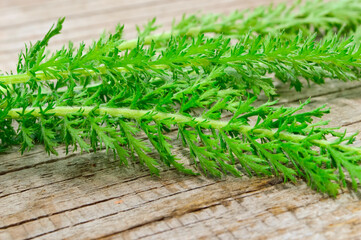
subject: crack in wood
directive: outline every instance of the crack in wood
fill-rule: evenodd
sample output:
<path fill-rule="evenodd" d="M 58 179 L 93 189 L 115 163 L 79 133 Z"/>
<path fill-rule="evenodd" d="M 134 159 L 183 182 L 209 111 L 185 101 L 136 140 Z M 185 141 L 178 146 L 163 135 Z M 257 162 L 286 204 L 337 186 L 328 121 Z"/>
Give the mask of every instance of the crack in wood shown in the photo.
<path fill-rule="evenodd" d="M 159 187 L 154 187 L 139 191 L 115 196 L 110 198 L 106 198 L 102 200 L 96 201 L 88 204 L 84 204 L 73 208 L 69 208 L 58 212 L 47 214 L 42 215 L 32 218 L 25 220 L 12 224 L 1 226 L 0 225 L 0 230 L 27 223 L 33 221 L 39 220 L 39 219 L 61 214 L 67 212 L 72 211 L 91 206 L 101 203 L 117 199 L 131 195 L 136 195 L 145 192 L 154 190 L 160 188 L 166 187 L 166 186 L 174 184 L 172 181 L 171 183 L 165 184 Z M 216 182 L 212 183 L 193 188 L 183 191 L 167 195 L 167 196 L 146 202 L 146 203 L 150 203 L 155 201 L 158 200 L 186 192 L 198 189 L 204 187 L 212 185 L 218 183 Z M 126 210 L 120 212 L 126 212 L 136 208 L 138 207 L 134 207 Z M 106 217 L 111 215 L 107 215 L 101 218 Z M 80 224 L 82 223 L 77 224 L 71 226 L 75 226 Z M 113 213 L 115 214 L 120 213 L 118 212 Z M 95 220 L 97 219 L 93 219 L 91 220 Z M 136 179 L 139 180 L 139 178 Z M 86 222 L 81 222 L 84 223 Z"/>
<path fill-rule="evenodd" d="M 59 228 L 53 231 L 49 231 L 45 233 L 34 236 L 25 239 L 27 239 L 27 240 L 45 236 L 52 233 L 72 227 L 74 227 L 80 225 L 98 220 L 119 214 L 120 213 L 128 212 L 129 211 L 140 208 L 140 206 L 136 206 L 125 210 L 116 212 L 109 214 L 97 218 L 86 220 L 88 221 L 79 222 L 70 226 L 62 227 L 64 228 Z M 143 203 L 143 205 L 144 205 L 157 201 L 187 192 L 195 190 L 216 184 L 217 182 L 216 183 L 212 183 L 197 187 L 183 191 L 167 195 L 167 196 L 162 197 Z M 125 194 L 124 196 L 120 196 L 109 198 L 105 200 L 95 202 L 91 204 L 84 205 L 76 208 L 65 211 L 60 212 L 55 214 L 65 213 L 64 212 L 76 210 L 81 208 L 97 204 L 99 203 L 108 201 L 120 198 L 126 196 Z M 41 218 L 56 215 L 54 214 L 53 214 L 45 216 L 41 216 Z M 149 189 L 145 191 L 149 191 L 159 188 L 157 187 Z M 38 218 L 32 219 L 33 220 L 39 220 L 39 216 Z M 144 191 L 141 191 L 137 193 L 140 193 Z M 2 229 L 1 226 L 0 229 Z"/>
<path fill-rule="evenodd" d="M 51 159 L 36 163 L 32 165 L 29 165 L 16 168 L 5 171 L 0 172 L 0 176 L 2 176 L 11 173 L 27 169 L 37 167 L 37 166 L 55 162 L 65 160 L 73 157 L 77 155 L 76 153 L 74 154 L 69 154 L 65 156 L 59 158 L 55 158 Z"/>
<path fill-rule="evenodd" d="M 252 190 L 241 192 L 243 191 L 228 195 L 218 197 L 220 198 L 211 199 L 208 201 L 203 201 L 203 199 L 199 201 L 193 202 L 189 204 L 183 205 L 182 207 L 172 211 L 167 215 L 152 219 L 132 226 L 127 228 L 120 231 L 115 231 L 110 234 L 96 237 L 101 239 L 110 237 L 116 235 L 139 228 L 146 226 L 146 225 L 166 220 L 172 218 L 182 216 L 186 214 L 189 214 L 204 210 L 205 209 L 221 205 L 223 205 L 223 201 L 239 195 L 257 192 L 259 193 L 259 189 L 252 189 Z M 262 188 L 269 186 L 270 181 L 266 181 L 258 187 Z"/>

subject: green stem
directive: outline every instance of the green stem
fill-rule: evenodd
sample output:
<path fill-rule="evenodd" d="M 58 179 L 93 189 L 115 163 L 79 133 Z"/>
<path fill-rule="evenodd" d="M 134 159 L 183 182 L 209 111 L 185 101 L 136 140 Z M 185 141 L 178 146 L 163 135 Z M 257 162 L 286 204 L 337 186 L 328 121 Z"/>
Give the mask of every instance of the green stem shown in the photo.
<path fill-rule="evenodd" d="M 238 124 L 230 124 L 226 121 L 216 120 L 211 120 L 199 117 L 192 118 L 179 114 L 164 113 L 146 110 L 137 110 L 126 108 L 114 108 L 100 107 L 94 112 L 100 115 L 109 115 L 113 117 L 122 117 L 137 120 L 143 118 L 146 114 L 151 114 L 153 121 L 159 121 L 171 118 L 175 125 L 190 122 L 195 123 L 201 127 L 222 130 L 226 129 L 228 131 L 230 130 L 237 131 L 243 134 L 247 134 L 252 131 L 252 134 L 261 135 L 268 138 L 273 138 L 277 134 L 279 139 L 284 141 L 301 142 L 307 137 L 305 136 L 284 132 L 278 132 L 274 130 L 266 129 L 255 129 L 251 126 Z M 79 113 L 86 117 L 90 112 L 94 110 L 94 107 L 57 107 L 46 112 L 49 114 L 54 114 L 55 116 L 64 117 L 70 114 Z M 311 140 L 308 141 L 316 146 L 324 148 L 329 147 L 334 147 L 343 151 L 354 152 L 361 155 L 361 148 L 337 144 L 324 140 Z M 11 109 L 8 113 L 9 118 L 15 119 L 19 119 L 23 110 L 21 107 L 16 109 Z M 40 108 L 27 108 L 24 113 L 30 113 L 35 117 L 41 117 Z"/>
<path fill-rule="evenodd" d="M 0 83 L 5 84 L 16 84 L 28 82 L 31 78 L 32 77 L 30 74 L 26 73 L 25 74 L 9 75 L 4 76 L 0 76 Z M 101 75 L 105 74 L 108 70 L 105 66 L 100 66 L 102 67 L 98 67 L 96 71 L 92 70 L 77 69 L 72 72 L 76 75 L 89 76 Z M 53 76 L 45 74 L 42 72 L 38 72 L 35 76 L 35 80 L 40 81 L 53 80 L 54 78 Z M 169 66 L 162 64 L 156 64 L 151 66 L 153 67 L 151 68 L 158 69 L 165 69 L 169 67 Z M 117 67 L 113 70 L 120 72 L 128 72 L 128 69 L 124 67 Z M 59 75 L 64 78 L 68 76 L 68 72 L 64 71 L 65 72 L 58 72 Z M 132 67 L 132 64 L 127 66 Z"/>
<path fill-rule="evenodd" d="M 200 34 L 207 33 L 219 33 L 221 29 L 221 25 L 220 24 L 216 24 L 211 27 L 195 27 L 189 28 L 188 32 L 182 33 L 182 32 L 178 30 L 174 30 L 169 32 L 164 32 L 160 34 L 156 34 L 147 36 L 140 42 L 145 45 L 150 45 L 153 41 L 155 42 L 164 40 L 166 41 L 170 39 L 175 36 L 196 36 Z M 127 50 L 134 49 L 138 44 L 139 39 L 134 39 L 123 42 L 118 47 L 119 50 Z"/>
<path fill-rule="evenodd" d="M 240 56 L 219 58 L 215 61 L 211 59 L 204 58 L 202 62 L 198 61 L 189 62 L 179 66 L 185 67 L 194 66 L 202 66 L 210 64 L 228 64 L 230 65 L 243 63 L 249 61 L 262 61 L 275 61 L 277 60 L 282 61 L 286 61 L 289 59 L 284 56 L 261 56 L 252 57 L 245 55 Z M 28 82 L 32 77 L 29 73 L 25 73 L 23 74 L 0 76 L 0 83 L 8 85 L 9 84 L 16 84 Z M 95 70 L 76 69 L 71 72 L 76 75 L 87 76 L 91 76 L 102 75 L 106 74 L 109 69 L 105 66 L 100 66 Z M 335 59 L 318 59 L 314 57 L 312 58 L 308 56 L 301 56 L 296 60 L 304 60 L 311 61 L 315 63 L 330 63 L 338 66 L 341 65 L 333 60 Z M 149 62 L 144 68 L 148 68 L 165 70 L 171 67 L 166 64 L 157 64 L 155 60 L 155 62 Z M 35 81 L 42 81 L 51 80 L 56 78 L 52 76 L 41 72 L 35 73 Z M 129 72 L 128 68 L 135 67 L 131 64 L 128 64 L 127 67 L 116 67 L 111 70 L 119 72 Z M 358 67 L 360 63 L 360 59 L 354 59 L 356 60 L 348 65 Z M 62 77 L 66 78 L 70 72 L 66 71 L 62 71 L 57 73 Z"/>
<path fill-rule="evenodd" d="M 141 42 L 146 45 L 152 44 L 151 43 L 152 41 L 167 40 L 176 35 L 179 34 L 178 31 L 174 31 L 173 33 L 171 32 L 166 32 L 159 34 L 152 35 L 145 37 L 143 41 Z M 125 50 L 134 49 L 138 44 L 139 39 L 131 39 L 133 40 L 129 40 L 122 43 L 118 46 L 118 49 L 122 51 Z"/>
<path fill-rule="evenodd" d="M 32 77 L 29 73 L 25 73 L 23 74 L 0 76 L 0 82 L 3 84 L 15 84 L 24 83 L 28 81 Z M 90 70 L 78 69 L 73 71 L 74 74 L 80 74 L 83 76 L 90 76 L 99 74 L 103 74 L 108 70 L 104 67 L 100 67 L 96 69 L 98 70 L 96 71 Z M 35 79 L 38 81 L 43 81 L 50 80 L 54 79 L 54 77 L 50 75 L 48 75 L 42 72 L 38 72 L 37 74 L 36 72 Z M 68 76 L 68 72 L 60 72 L 56 73 L 58 74 L 62 77 L 64 77 Z M 120 71 L 127 71 L 126 69 L 122 67 L 118 67 L 117 70 Z"/>

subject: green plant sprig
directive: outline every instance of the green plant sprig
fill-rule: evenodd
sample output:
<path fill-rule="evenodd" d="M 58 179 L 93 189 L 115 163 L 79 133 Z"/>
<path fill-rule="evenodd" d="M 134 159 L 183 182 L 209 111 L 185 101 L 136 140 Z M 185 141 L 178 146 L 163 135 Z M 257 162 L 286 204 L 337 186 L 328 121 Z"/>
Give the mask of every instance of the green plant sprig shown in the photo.
<path fill-rule="evenodd" d="M 315 35 L 306 38 L 299 34 L 291 41 L 275 36 L 252 38 L 247 35 L 233 46 L 229 40 L 222 37 L 214 38 L 205 38 L 201 35 L 189 42 L 184 38 L 175 38 L 170 41 L 165 49 L 159 52 L 155 49 L 153 44 L 150 48 L 144 48 L 141 44 L 136 48 L 121 54 L 113 47 L 121 40 L 113 36 L 121 36 L 121 29 L 106 40 L 101 39 L 92 46 L 86 53 L 82 44 L 77 52 L 71 45 L 68 49 L 63 49 L 54 53 L 47 61 L 43 50 L 38 52 L 37 61 L 24 74 L 0 76 L 0 83 L 5 84 L 14 84 L 55 79 L 62 79 L 66 81 L 76 81 L 80 78 L 94 79 L 98 76 L 111 75 L 120 75 L 127 78 L 133 75 L 146 75 L 154 78 L 164 75 L 186 75 L 203 73 L 207 74 L 213 68 L 222 66 L 224 79 L 237 82 L 244 88 L 252 89 L 257 95 L 262 89 L 267 95 L 274 94 L 272 79 L 267 75 L 274 72 L 276 77 L 283 82 L 287 82 L 297 90 L 301 90 L 302 86 L 300 79 L 322 84 L 326 78 L 339 79 L 346 81 L 360 79 L 361 51 L 358 43 L 352 37 L 344 39 L 337 36 L 327 37 L 319 41 L 315 40 Z M 30 66 L 26 62 L 21 66 Z M 24 68 L 19 68 L 23 72 Z"/>
<path fill-rule="evenodd" d="M 253 10 L 249 9 L 241 11 L 236 10 L 228 15 L 220 14 L 196 14 L 187 16 L 183 15 L 182 19 L 178 22 L 174 21 L 171 31 L 157 34 L 151 34 L 160 27 L 156 25 L 155 18 L 150 21 L 145 25 L 143 30 L 137 27 L 139 38 L 123 42 L 118 46 L 119 50 L 123 50 L 136 48 L 139 42 L 146 45 L 149 45 L 155 42 L 157 46 L 164 46 L 173 36 L 187 36 L 191 38 L 203 34 L 210 34 L 228 36 L 236 39 L 241 38 L 251 30 L 253 34 L 260 35 L 278 34 L 281 31 L 285 33 L 281 36 L 287 39 L 292 39 L 301 31 L 306 35 L 311 35 L 316 33 L 319 37 L 334 33 L 341 35 L 348 35 L 356 31 L 361 22 L 361 6 L 358 0 L 335 0 L 331 1 L 318 0 L 314 1 L 296 1 L 292 4 L 288 5 L 284 3 L 276 5 L 262 6 L 258 7 Z"/>
<path fill-rule="evenodd" d="M 343 133 L 336 132 L 332 129 L 318 126 L 327 124 L 324 122 L 313 124 L 312 118 L 321 116 L 329 111 L 322 107 L 308 112 L 298 113 L 307 103 L 303 104 L 296 108 L 273 107 L 274 103 L 268 103 L 259 107 L 251 107 L 255 98 L 240 102 L 231 119 L 227 121 L 220 120 L 220 112 L 228 105 L 226 101 L 219 102 L 199 117 L 192 117 L 178 113 L 175 114 L 125 108 L 93 107 L 58 107 L 50 104 L 47 108 L 34 108 L 4 109 L 0 117 L 2 121 L 9 119 L 15 120 L 20 124 L 16 139 L 21 140 L 22 150 L 32 147 L 35 142 L 39 141 L 43 143 L 48 152 L 56 153 L 55 146 L 60 143 L 79 147 L 83 151 L 88 151 L 91 147 L 96 151 L 98 147 L 104 146 L 115 153 L 123 164 L 128 164 L 129 150 L 138 156 L 140 162 L 149 168 L 152 173 L 158 174 L 160 160 L 166 165 L 174 167 L 183 172 L 190 174 L 195 174 L 195 172 L 181 164 L 171 151 L 171 145 L 166 133 L 171 126 L 177 126 L 182 143 L 188 147 L 196 169 L 213 176 L 219 176 L 223 173 L 230 173 L 236 176 L 240 176 L 242 172 L 249 175 L 281 175 L 287 180 L 296 181 L 297 177 L 305 178 L 309 184 L 316 189 L 334 196 L 341 185 L 345 186 L 346 182 L 344 171 L 349 172 L 354 188 L 357 189 L 357 181 L 361 180 L 361 170 L 358 164 L 361 160 L 361 149 L 341 144 L 353 142 L 354 136 L 348 137 Z M 151 151 L 149 144 L 161 155 L 159 160 L 148 155 Z M 149 143 L 143 141 L 138 138 L 140 132 L 148 136 Z M 336 136 L 336 140 L 329 142 L 324 137 L 329 134 Z M 257 121 L 252 127 L 249 123 L 251 116 L 257 116 Z M 241 171 L 237 169 L 236 164 Z"/>

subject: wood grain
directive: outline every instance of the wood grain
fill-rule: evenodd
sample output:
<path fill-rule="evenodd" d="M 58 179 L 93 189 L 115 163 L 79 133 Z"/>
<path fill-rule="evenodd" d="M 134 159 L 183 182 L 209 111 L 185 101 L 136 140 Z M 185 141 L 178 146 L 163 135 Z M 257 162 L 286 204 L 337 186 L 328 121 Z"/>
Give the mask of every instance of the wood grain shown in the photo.
<path fill-rule="evenodd" d="M 360 193 L 350 193 L 347 189 L 334 200 L 309 189 L 304 183 L 285 184 L 274 178 L 235 179 L 230 177 L 219 179 L 186 176 L 179 174 L 172 169 L 163 169 L 159 178 L 150 175 L 148 171 L 137 165 L 124 168 L 103 151 L 83 154 L 77 153 L 66 155 L 63 146 L 58 148 L 59 156 L 47 156 L 40 145 L 22 157 L 15 149 L 0 156 L 0 239 L 225 239 L 360 239 L 361 220 Z M 90 41 L 101 33 L 103 29 L 111 30 L 117 22 L 125 23 L 127 27 L 127 37 L 135 36 L 134 25 L 143 23 L 154 16 L 167 28 L 174 17 L 179 18 L 183 12 L 228 12 L 236 8 L 241 9 L 269 3 L 270 1 L 203 0 L 195 1 L 135 0 L 131 1 L 99 0 L 35 0 L 31 1 L 17 0 L 0 1 L 0 68 L 7 71 L 14 68 L 18 53 L 24 42 L 33 41 L 40 38 L 58 17 L 67 16 L 63 35 L 57 37 L 50 47 L 58 48 L 67 41 Z M 314 86 L 296 95 L 284 85 L 279 85 L 280 103 L 291 106 L 312 97 L 309 109 L 325 104 L 332 108 L 332 113 L 324 118 L 331 120 L 331 126 L 346 126 L 350 133 L 361 131 L 361 82 L 345 83 L 330 81 L 324 86 Z M 187 162 L 187 151 L 175 140 L 177 155 Z M 361 145 L 360 136 L 354 144 Z"/>

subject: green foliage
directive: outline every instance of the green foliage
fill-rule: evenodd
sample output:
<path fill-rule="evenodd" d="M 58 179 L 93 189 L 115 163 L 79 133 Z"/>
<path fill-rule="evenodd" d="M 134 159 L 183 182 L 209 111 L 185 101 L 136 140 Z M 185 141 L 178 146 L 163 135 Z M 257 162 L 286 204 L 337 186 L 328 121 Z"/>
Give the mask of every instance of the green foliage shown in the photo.
<path fill-rule="evenodd" d="M 17 121 L 20 126 L 18 134 L 23 151 L 31 148 L 35 142 L 41 141 L 48 151 L 52 152 L 55 143 L 64 143 L 88 151 L 90 146 L 95 150 L 103 146 L 108 150 L 112 150 L 119 159 L 121 164 L 127 164 L 131 159 L 145 165 L 154 174 L 159 174 L 159 165 L 172 166 L 182 172 L 189 174 L 195 174 L 194 170 L 185 167 L 177 158 L 171 150 L 172 146 L 171 141 L 166 134 L 172 127 L 177 127 L 179 137 L 190 152 L 195 168 L 207 175 L 219 177 L 223 174 L 232 174 L 236 176 L 241 176 L 242 172 L 250 176 L 258 176 L 269 175 L 282 176 L 286 180 L 296 181 L 299 177 L 305 178 L 310 185 L 316 189 L 334 196 L 340 185 L 344 185 L 346 180 L 344 171 L 348 172 L 356 189 L 360 179 L 359 164 L 361 160 L 361 149 L 347 146 L 353 140 L 354 136 L 348 137 L 324 126 L 320 127 L 312 123 L 314 117 L 320 117 L 329 111 L 323 107 L 306 112 L 299 113 L 308 102 L 302 104 L 297 108 L 276 107 L 274 102 L 255 107 L 251 105 L 256 98 L 245 100 L 238 99 L 238 107 L 233 112 L 228 109 L 227 104 L 217 104 L 217 108 L 209 109 L 213 113 L 204 112 L 202 116 L 213 116 L 209 118 L 190 116 L 186 113 L 164 113 L 155 111 L 137 110 L 126 108 L 86 107 L 49 107 L 46 112 L 38 108 L 12 109 L 4 119 L 11 117 Z M 220 116 L 215 112 L 230 112 L 234 115 L 230 121 L 221 121 Z M 50 115 L 57 124 L 44 124 L 44 118 Z M 337 136 L 337 141 L 331 142 L 324 140 L 327 135 Z M 160 156 L 156 158 L 149 155 L 152 147 Z M 148 137 L 149 142 L 141 139 L 141 132 Z M 33 129 L 42 129 L 39 134 Z M 56 141 L 54 136 L 62 136 Z M 252 121 L 255 116 L 257 120 Z"/>
<path fill-rule="evenodd" d="M 137 26 L 141 42 L 145 44 L 151 44 L 153 40 L 159 46 L 164 46 L 172 36 L 187 36 L 191 38 L 200 34 L 208 34 L 229 36 L 232 38 L 241 38 L 251 30 L 255 36 L 261 35 L 262 36 L 283 32 L 282 38 L 292 39 L 301 31 L 306 35 L 311 35 L 315 33 L 320 37 L 331 34 L 336 33 L 341 36 L 356 32 L 359 39 L 361 35 L 357 28 L 361 22 L 361 6 L 359 0 L 335 0 L 331 1 L 319 0 L 314 0 L 302 1 L 298 0 L 291 4 L 282 3 L 277 5 L 261 6 L 254 9 L 248 9 L 241 11 L 236 10 L 228 15 L 220 14 L 207 14 L 183 15 L 182 19 L 178 22 L 174 21 L 171 31 L 158 34 L 151 34 L 159 28 L 154 19 L 144 26 L 143 32 Z M 137 40 L 131 40 L 123 43 L 118 47 L 122 50 L 136 47 Z"/>
<path fill-rule="evenodd" d="M 302 79 L 319 84 L 324 83 L 325 79 L 356 80 L 360 79 L 361 49 L 354 36 L 340 37 L 355 31 L 360 21 L 360 7 L 355 0 L 342 0 L 326 3 L 322 1 L 306 2 L 299 7 L 282 5 L 276 7 L 258 8 L 253 13 L 235 12 L 229 16 L 219 15 L 189 16 L 174 25 L 171 33 L 151 35 L 158 27 L 153 19 L 143 30 L 138 28 L 139 40 L 125 41 L 122 37 L 123 27 L 118 25 L 114 34 L 104 35 L 88 47 L 82 43 L 76 48 L 72 43 L 53 53 L 47 53 L 47 46 L 50 38 L 60 33 L 64 19 L 59 19 L 42 40 L 30 45 L 20 54 L 16 75 L 0 76 L 0 151 L 14 145 L 20 145 L 20 152 L 29 151 L 35 144 L 42 143 L 48 154 L 57 154 L 56 146 L 65 144 L 66 150 L 95 151 L 102 149 L 113 153 L 121 165 L 138 162 L 148 168 L 152 174 L 160 175 L 160 169 L 172 167 L 186 174 L 205 174 L 209 176 L 220 177 L 224 174 L 256 176 L 276 176 L 294 182 L 302 178 L 314 189 L 334 196 L 350 180 L 355 191 L 361 180 L 361 148 L 349 146 L 355 138 L 327 127 L 327 122 L 314 123 L 314 118 L 320 118 L 330 111 L 323 106 L 309 111 L 303 109 L 309 101 L 294 107 L 276 106 L 277 102 L 255 103 L 262 91 L 268 96 L 276 95 L 271 74 L 298 90 L 302 89 Z M 173 152 L 174 140 L 167 134 L 175 129 L 178 133 L 178 138 L 189 151 L 191 166 L 182 162 Z M 331 135 L 337 140 L 331 141 L 325 140 Z M 214 36 L 202 35 L 214 32 Z M 336 29 L 340 34 L 332 34 Z M 222 120 L 226 115 L 228 120 Z"/>
<path fill-rule="evenodd" d="M 68 86 L 68 98 L 73 96 L 73 88 L 80 85 L 87 89 L 91 82 L 100 82 L 98 76 L 102 76 L 101 82 L 111 87 L 116 86 L 123 90 L 125 86 L 135 91 L 144 91 L 157 87 L 166 82 L 173 81 L 176 85 L 168 84 L 166 88 L 183 87 L 185 82 L 210 76 L 214 79 L 214 85 L 222 89 L 237 89 L 242 91 L 250 90 L 257 96 L 262 90 L 268 95 L 275 95 L 272 79 L 269 74 L 274 73 L 277 78 L 299 91 L 302 87 L 301 78 L 321 85 L 327 78 L 338 79 L 345 81 L 358 79 L 360 74 L 361 54 L 359 43 L 351 37 L 344 39 L 337 36 L 326 37 L 319 41 L 315 40 L 316 35 L 305 37 L 301 34 L 297 35 L 292 41 L 283 39 L 281 35 L 254 38 L 247 34 L 234 45 L 230 44 L 230 39 L 222 37 L 212 38 L 206 38 L 202 35 L 194 38 L 192 42 L 187 41 L 186 38 L 178 37 L 171 39 L 164 50 L 158 50 L 154 48 L 154 44 L 147 48 L 140 45 L 130 51 L 120 52 L 114 47 L 121 41 L 116 36 L 121 36 L 122 27 L 115 35 L 110 35 L 107 40 L 101 39 L 95 43 L 85 53 L 83 43 L 77 50 L 72 47 L 58 51 L 47 58 L 42 51 L 39 57 L 39 61 L 29 69 L 27 74 L 0 76 L 0 80 L 5 84 L 16 83 L 27 83 L 33 91 L 38 90 L 40 85 L 45 85 L 53 91 Z M 40 81 L 48 79 L 60 79 L 57 83 L 50 82 L 40 83 Z M 147 94 L 143 92 L 139 96 Z"/>

